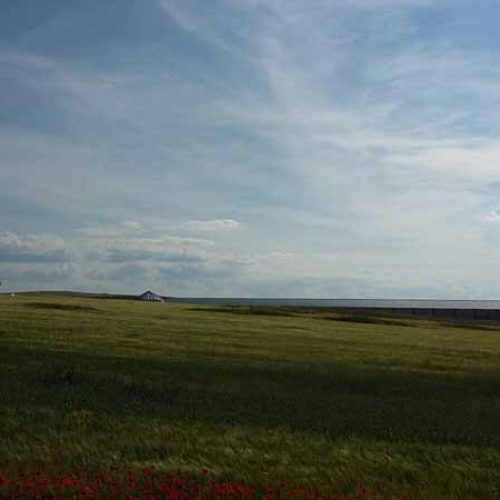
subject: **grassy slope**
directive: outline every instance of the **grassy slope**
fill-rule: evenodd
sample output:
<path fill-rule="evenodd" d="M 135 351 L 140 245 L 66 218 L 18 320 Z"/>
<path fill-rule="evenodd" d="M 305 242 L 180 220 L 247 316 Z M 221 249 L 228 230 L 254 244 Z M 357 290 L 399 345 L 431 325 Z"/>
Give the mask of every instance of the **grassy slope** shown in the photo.
<path fill-rule="evenodd" d="M 95 467 L 107 462 L 125 466 L 152 465 L 166 469 L 179 468 L 195 472 L 206 466 L 217 476 L 243 480 L 290 480 L 307 485 L 354 479 L 376 483 L 392 493 L 411 491 L 414 498 L 441 498 L 483 494 L 490 498 L 500 497 L 500 331 L 445 327 L 431 322 L 409 321 L 409 326 L 343 322 L 307 317 L 260 316 L 197 310 L 181 305 L 31 295 L 23 297 L 0 296 L 0 463 L 46 459 L 56 464 Z"/>

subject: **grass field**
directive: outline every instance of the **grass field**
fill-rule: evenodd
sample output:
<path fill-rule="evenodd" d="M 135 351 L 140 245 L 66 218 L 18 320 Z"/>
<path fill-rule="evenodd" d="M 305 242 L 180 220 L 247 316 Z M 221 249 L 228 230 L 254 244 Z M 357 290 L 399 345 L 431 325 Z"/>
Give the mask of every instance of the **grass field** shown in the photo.
<path fill-rule="evenodd" d="M 163 471 L 180 470 L 195 476 L 205 467 L 214 478 L 242 481 L 277 482 L 284 479 L 296 485 L 324 485 L 362 480 L 390 499 L 406 493 L 411 498 L 500 498 L 500 325 L 453 325 L 417 320 L 375 320 L 336 316 L 329 313 L 286 313 L 244 310 L 235 312 L 182 305 L 41 295 L 0 296 L 0 465 L 46 462 L 56 471 L 75 466 L 94 470 L 108 464 L 121 468 L 150 466 Z"/>

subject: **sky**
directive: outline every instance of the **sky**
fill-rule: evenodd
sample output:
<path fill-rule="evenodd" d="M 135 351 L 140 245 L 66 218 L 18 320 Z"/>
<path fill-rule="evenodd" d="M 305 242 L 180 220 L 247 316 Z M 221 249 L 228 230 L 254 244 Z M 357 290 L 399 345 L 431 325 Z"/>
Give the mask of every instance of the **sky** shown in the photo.
<path fill-rule="evenodd" d="M 0 0 L 0 291 L 39 290 L 74 290 L 117 293 L 140 293 L 149 288 L 162 295 L 226 297 L 419 298 L 499 299 L 500 293 L 500 34 L 497 24 L 500 8 L 495 0 L 151 0 Z"/>

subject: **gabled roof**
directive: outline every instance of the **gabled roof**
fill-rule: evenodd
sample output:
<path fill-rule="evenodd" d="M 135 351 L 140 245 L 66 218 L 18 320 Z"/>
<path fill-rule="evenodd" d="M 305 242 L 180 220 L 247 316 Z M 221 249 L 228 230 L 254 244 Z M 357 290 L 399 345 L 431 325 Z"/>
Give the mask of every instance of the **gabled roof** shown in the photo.
<path fill-rule="evenodd" d="M 150 290 L 148 290 L 139 296 L 139 299 L 142 300 L 159 301 L 163 301 L 163 298 Z"/>

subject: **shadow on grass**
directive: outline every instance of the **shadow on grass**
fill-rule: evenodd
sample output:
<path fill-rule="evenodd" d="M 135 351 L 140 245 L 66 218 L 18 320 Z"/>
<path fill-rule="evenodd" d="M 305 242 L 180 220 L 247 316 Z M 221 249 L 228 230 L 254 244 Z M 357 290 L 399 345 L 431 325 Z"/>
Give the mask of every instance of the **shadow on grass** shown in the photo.
<path fill-rule="evenodd" d="M 201 360 L 180 362 L 72 355 L 37 350 L 36 356 L 33 352 L 10 349 L 10 359 L 19 368 L 0 371 L 0 398 L 4 406 L 23 409 L 52 408 L 63 413 L 83 409 L 107 414 L 205 422 L 223 425 L 251 425 L 261 427 L 280 427 L 324 433 L 330 436 L 356 435 L 395 440 L 424 441 L 495 446 L 500 447 L 500 374 L 464 374 L 460 375 L 381 370 L 362 370 L 347 366 L 334 365 L 310 367 L 256 367 Z"/>
<path fill-rule="evenodd" d="M 45 302 L 28 302 L 22 305 L 29 308 L 45 310 L 49 309 L 50 310 L 78 311 L 88 312 L 89 311 L 99 311 L 99 309 L 93 307 L 74 304 L 51 303 Z"/>
<path fill-rule="evenodd" d="M 500 374 L 469 374 L 423 373 L 375 369 L 363 370 L 343 365 L 303 366 L 249 366 L 231 362 L 199 360 L 180 361 L 76 355 L 39 350 L 35 352 L 12 346 L 4 353 L 16 369 L 0 369 L 0 399 L 4 408 L 31 410 L 48 407 L 60 413 L 84 410 L 124 417 L 132 416 L 191 422 L 196 421 L 220 425 L 240 425 L 264 428 L 286 427 L 295 430 L 322 433 L 330 437 L 361 436 L 398 441 L 445 443 L 500 447 Z"/>

